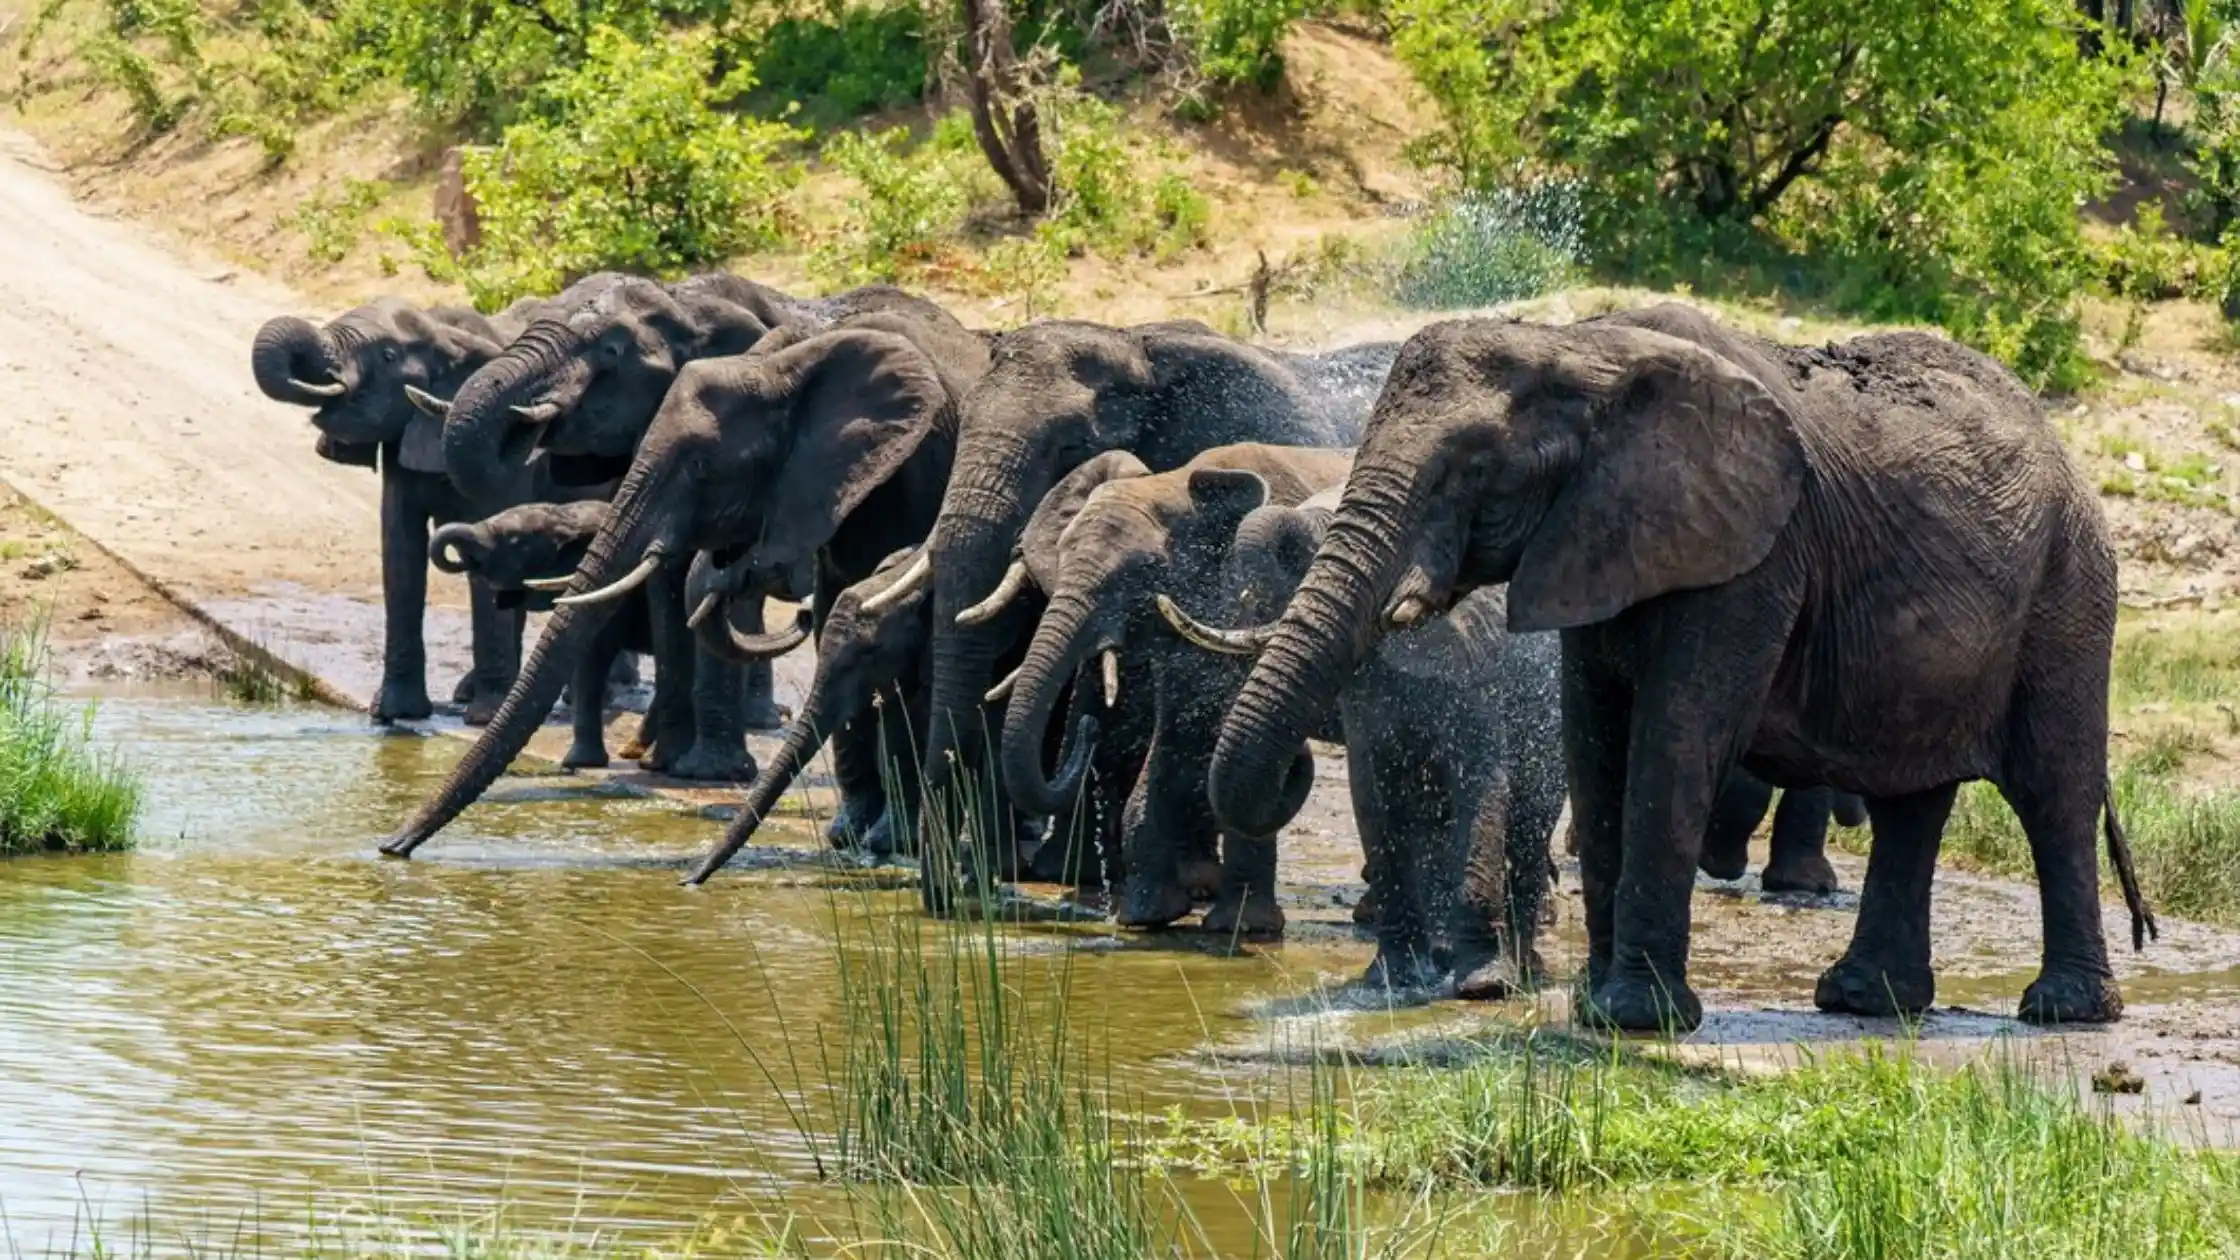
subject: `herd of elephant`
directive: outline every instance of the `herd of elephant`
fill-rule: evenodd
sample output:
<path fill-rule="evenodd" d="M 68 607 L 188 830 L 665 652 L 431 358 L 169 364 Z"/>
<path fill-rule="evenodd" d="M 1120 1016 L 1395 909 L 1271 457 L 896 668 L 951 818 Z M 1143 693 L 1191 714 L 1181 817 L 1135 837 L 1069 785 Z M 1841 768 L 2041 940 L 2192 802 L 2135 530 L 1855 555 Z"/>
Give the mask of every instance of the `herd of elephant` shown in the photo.
<path fill-rule="evenodd" d="M 1674 304 L 1551 327 L 1487 318 L 1433 324 L 1410 339 L 1305 355 L 1247 345 L 1189 321 L 1126 327 L 1048 320 L 1000 334 L 969 329 L 935 303 L 883 285 L 807 301 L 725 273 L 668 283 L 605 273 L 492 317 L 381 300 L 321 325 L 275 318 L 256 337 L 252 367 L 266 395 L 310 409 L 320 455 L 380 470 L 387 639 L 377 720 L 428 717 L 421 625 L 429 562 L 471 579 L 475 665 L 455 694 L 481 732 L 448 780 L 382 848 L 404 858 L 480 797 L 569 691 L 576 722 L 569 766 L 605 765 L 604 695 L 638 652 L 654 657 L 654 696 L 630 757 L 682 778 L 752 779 L 736 822 L 686 878 L 702 882 L 739 851 L 828 742 L 840 799 L 830 837 L 873 855 L 917 854 L 929 908 L 942 909 L 958 871 L 1100 888 L 1123 925 L 1165 927 L 1210 901 L 1201 923 L 1221 934 L 1279 933 L 1275 845 L 1314 785 L 1310 740 L 1342 744 L 1369 891 L 1356 913 L 1379 941 L 1370 981 L 1487 997 L 1536 983 L 1558 817 L 1569 799 L 1589 950 L 1574 1009 L 1590 1024 L 1688 1030 L 1702 1018 L 1686 976 L 1695 874 L 1742 875 L 1748 840 L 1782 787 L 1765 887 L 1828 892 L 1836 880 L 1823 852 L 1830 819 L 1874 828 L 1854 940 L 1816 986 L 1821 1009 L 1875 1016 L 1931 1005 L 1930 890 L 1943 826 L 1962 781 L 1995 782 L 2027 830 L 2041 895 L 2045 954 L 2020 1010 L 2033 1021 L 2109 1021 L 2122 1011 L 2100 920 L 2098 849 L 2103 835 L 2141 946 L 2153 928 L 2111 798 L 2105 748 L 2117 570 L 2100 510 L 2029 391 L 1985 356 L 1912 332 L 1802 349 L 1751 338 Z M 815 679 L 767 764 L 753 765 L 743 732 L 777 723 L 768 663 L 814 639 Z M 768 598 L 802 605 L 793 626 L 765 629 Z M 524 663 L 523 611 L 553 609 Z"/>

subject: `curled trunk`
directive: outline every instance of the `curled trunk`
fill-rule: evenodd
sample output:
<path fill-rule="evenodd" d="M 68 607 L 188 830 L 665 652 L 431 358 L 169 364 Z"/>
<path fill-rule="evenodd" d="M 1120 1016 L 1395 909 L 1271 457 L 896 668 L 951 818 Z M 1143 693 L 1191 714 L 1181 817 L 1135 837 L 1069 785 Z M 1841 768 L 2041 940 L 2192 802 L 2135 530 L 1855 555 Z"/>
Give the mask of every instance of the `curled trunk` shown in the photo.
<path fill-rule="evenodd" d="M 280 317 L 268 321 L 257 333 L 252 348 L 252 373 L 261 392 L 280 402 L 303 406 L 319 407 L 336 397 L 332 387 L 342 385 L 344 365 L 336 346 L 314 325 L 298 317 Z"/>
<path fill-rule="evenodd" d="M 450 574 L 468 573 L 478 565 L 485 550 L 476 535 L 477 525 L 469 522 L 458 522 L 440 527 L 430 538 L 430 559 L 436 568 Z"/>
<path fill-rule="evenodd" d="M 1052 817 L 1075 804 L 1086 760 L 1085 737 L 1093 737 L 1086 719 L 1061 752 L 1061 770 L 1055 782 L 1044 775 L 1043 756 L 1049 725 L 1063 689 L 1071 685 L 1098 645 L 1093 605 L 1071 593 L 1053 602 L 1045 612 L 1013 687 L 1002 730 L 1001 764 L 1005 785 L 1022 811 Z"/>
<path fill-rule="evenodd" d="M 572 375 L 575 347 L 565 326 L 539 322 L 530 326 L 496 358 L 472 375 L 453 398 L 443 429 L 444 466 L 457 488 L 474 501 L 503 502 L 533 447 L 535 432 L 517 408 L 531 409 L 553 400 L 549 397 Z"/>

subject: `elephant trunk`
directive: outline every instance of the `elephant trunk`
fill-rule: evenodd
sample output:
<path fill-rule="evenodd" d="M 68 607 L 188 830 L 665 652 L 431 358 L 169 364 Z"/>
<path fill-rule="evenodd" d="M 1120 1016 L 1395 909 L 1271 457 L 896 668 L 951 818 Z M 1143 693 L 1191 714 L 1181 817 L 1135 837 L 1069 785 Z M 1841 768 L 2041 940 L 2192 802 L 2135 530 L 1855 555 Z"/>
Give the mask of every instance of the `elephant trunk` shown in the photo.
<path fill-rule="evenodd" d="M 347 392 L 344 361 L 336 346 L 319 328 L 302 318 L 289 316 L 269 319 L 257 333 L 252 346 L 252 371 L 259 390 L 269 397 L 287 404 L 314 407 L 322 406 Z"/>
<path fill-rule="evenodd" d="M 956 615 L 984 599 L 999 584 L 1025 520 L 1018 508 L 1021 486 L 1001 479 L 1016 476 L 1016 470 L 1006 460 L 997 482 L 970 492 L 971 510 L 953 512 L 946 506 L 930 550 L 942 567 L 937 576 L 931 656 L 933 673 L 926 766 L 931 785 L 945 784 L 960 770 L 969 772 L 979 766 L 984 746 L 980 715 L 984 694 L 994 681 L 995 664 L 1022 625 L 1017 603 L 977 626 L 958 626 Z M 953 479 L 950 494 L 952 505 L 967 490 Z"/>
<path fill-rule="evenodd" d="M 452 574 L 462 574 L 478 570 L 488 552 L 486 541 L 480 536 L 478 523 L 456 522 L 437 529 L 430 538 L 430 560 L 438 570 Z"/>
<path fill-rule="evenodd" d="M 532 323 L 500 354 L 472 375 L 453 398 L 443 431 L 444 466 L 452 481 L 472 502 L 505 501 L 533 450 L 538 430 L 574 403 L 587 380 L 576 335 L 560 321 L 540 320 Z"/>
<path fill-rule="evenodd" d="M 578 661 L 617 606 L 613 603 L 559 604 L 496 714 L 435 796 L 381 848 L 388 857 L 407 857 L 482 795 L 520 753 L 558 700 Z M 657 555 L 661 539 L 652 504 L 675 500 L 652 486 L 641 468 L 634 467 L 575 577 L 570 590 L 580 593 L 605 586 L 645 555 Z"/>
<path fill-rule="evenodd" d="M 1345 505 L 1231 708 L 1214 752 L 1208 784 L 1211 803 L 1223 826 L 1246 836 L 1271 836 L 1295 815 L 1312 788 L 1312 761 L 1303 744 L 1378 640 L 1381 604 L 1398 581 L 1404 560 L 1401 534 L 1417 517 L 1421 492 L 1407 467 L 1357 466 L 1347 487 Z"/>
<path fill-rule="evenodd" d="M 1003 725 L 1000 762 L 1005 785 L 1016 803 L 1026 812 L 1050 817 L 1075 804 L 1086 759 L 1085 737 L 1091 732 L 1086 720 L 1061 751 L 1061 774 L 1056 782 L 1044 776 L 1043 755 L 1050 721 L 1062 690 L 1071 685 L 1100 642 L 1101 621 L 1092 602 L 1075 592 L 1067 592 L 1049 604 L 1018 674 Z"/>
<path fill-rule="evenodd" d="M 866 707 L 862 686 L 844 686 L 835 674 L 830 658 L 822 652 L 803 711 L 787 727 L 778 749 L 763 765 L 724 837 L 698 862 L 682 882 L 690 887 L 700 885 L 732 859 L 752 838 L 827 739 L 848 716 Z"/>

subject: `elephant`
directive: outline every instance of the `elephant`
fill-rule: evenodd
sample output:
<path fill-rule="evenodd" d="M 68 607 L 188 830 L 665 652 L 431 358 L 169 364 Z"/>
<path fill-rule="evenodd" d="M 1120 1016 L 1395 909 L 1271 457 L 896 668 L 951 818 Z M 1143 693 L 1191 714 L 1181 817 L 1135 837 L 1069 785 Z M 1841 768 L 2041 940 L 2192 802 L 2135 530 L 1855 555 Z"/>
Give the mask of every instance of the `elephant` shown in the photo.
<path fill-rule="evenodd" d="M 1761 888 L 1770 893 L 1796 892 L 1821 895 L 1837 891 L 1838 879 L 1824 852 L 1830 821 L 1854 828 L 1867 822 L 1865 804 L 1858 796 L 1821 787 L 1797 787 L 1783 790 L 1772 828 L 1770 857 L 1760 876 Z M 1731 769 L 1712 808 L 1698 868 L 1715 879 L 1730 880 L 1742 877 L 1747 867 L 1747 842 L 1772 807 L 1774 787 L 1738 766 Z"/>
<path fill-rule="evenodd" d="M 1304 446 L 1346 446 L 1356 434 L 1395 346 L 1367 344 L 1336 353 L 1333 370 L 1312 373 L 1313 356 L 1281 356 L 1232 341 L 1197 323 L 1168 323 L 1118 329 L 1079 321 L 1046 321 L 1002 336 L 989 371 L 966 401 L 954 471 L 928 549 L 936 596 L 931 726 L 926 762 L 936 795 L 920 821 L 951 834 L 964 834 L 960 792 L 978 793 L 991 836 L 1019 834 L 976 721 L 999 656 L 1024 640 L 1032 625 L 1023 608 L 991 605 L 1033 509 L 1064 474 L 1102 452 L 1129 450 L 1152 472 L 1171 471 L 1212 446 L 1251 441 Z M 1016 872 L 1019 854 L 1010 841 L 998 841 L 993 866 L 1001 874 Z M 979 614 L 961 625 L 958 617 L 976 608 Z"/>
<path fill-rule="evenodd" d="M 1559 328 L 1481 319 L 1432 324 L 1406 345 L 1379 400 L 1326 540 L 1280 620 L 1247 633 L 1261 651 L 1216 744 L 1208 790 L 1223 825 L 1266 835 L 1297 810 L 1312 782 L 1299 742 L 1379 639 L 1484 586 L 1506 582 L 1510 629 L 1561 632 L 1564 743 L 1590 953 L 1577 1011 L 1586 1023 L 1631 1030 L 1696 1028 L 1702 1007 L 1686 980 L 1692 887 L 1715 790 L 1732 764 L 1778 786 L 1825 786 L 1864 797 L 1875 838 L 1852 943 L 1815 987 L 1821 1010 L 1883 1016 L 1924 1010 L 1934 999 L 1928 895 L 1943 827 L 1961 782 L 1986 778 L 2002 791 L 2030 838 L 2043 915 L 2043 960 L 2018 1009 L 2032 1022 L 2104 1022 L 2122 1013 L 2101 927 L 2095 830 L 2101 833 L 2130 911 L 2135 949 L 2155 930 L 2108 787 L 2107 700 L 2115 609 L 2115 560 L 2097 500 L 2027 389 L 1992 359 L 1924 333 L 1882 333 L 1820 348 L 1789 348 L 1725 330 L 1690 307 L 1669 305 Z"/>
<path fill-rule="evenodd" d="M 382 680 L 371 705 L 371 717 L 382 723 L 423 720 L 435 712 L 427 691 L 424 627 L 429 527 L 479 519 L 493 511 L 554 494 L 540 466 L 516 462 L 469 494 L 454 487 L 445 475 L 440 423 L 415 410 L 407 389 L 449 392 L 500 353 L 538 305 L 531 298 L 492 318 L 449 306 L 425 310 L 388 298 L 346 312 L 323 326 L 292 316 L 271 319 L 258 331 L 252 347 L 252 372 L 261 392 L 280 402 L 312 408 L 318 454 L 336 463 L 380 469 L 384 628 Z M 498 610 L 486 585 L 469 581 L 474 665 L 451 694 L 471 726 L 487 722 L 517 671 L 523 626 L 520 613 Z"/>
<path fill-rule="evenodd" d="M 550 609 L 554 597 L 529 586 L 534 581 L 573 574 L 610 511 L 607 502 L 593 501 L 523 504 L 478 522 L 458 522 L 437 529 L 430 542 L 430 560 L 443 571 L 473 575 L 490 585 L 500 608 Z M 633 596 L 603 628 L 577 669 L 571 683 L 574 722 L 573 743 L 561 762 L 566 769 L 608 766 L 600 699 L 606 682 L 630 655 L 651 651 L 650 610 L 641 592 Z M 741 643 L 753 644 L 763 639 L 758 606 L 750 623 L 731 628 Z M 657 675 L 653 711 L 662 706 L 661 691 L 678 681 Z M 635 744 L 651 744 L 648 729 Z"/>
<path fill-rule="evenodd" d="M 499 712 L 445 783 L 381 849 L 387 856 L 406 857 L 493 783 L 521 747 L 615 604 L 665 570 L 683 570 L 697 550 L 767 586 L 812 560 L 816 567 L 813 621 L 821 625 L 839 591 L 869 575 L 884 557 L 925 538 L 954 460 L 958 401 L 988 365 L 987 341 L 930 305 L 923 313 L 869 313 L 765 352 L 700 359 L 684 365 L 642 440 L 612 507 Z M 895 579 L 900 590 L 926 580 L 922 556 Z"/>
<path fill-rule="evenodd" d="M 927 305 L 887 287 L 860 290 L 831 299 L 800 300 L 728 273 L 708 273 L 667 285 L 639 277 L 603 272 L 578 282 L 541 309 L 504 351 L 465 381 L 450 401 L 430 400 L 446 417 L 442 432 L 445 465 L 456 485 L 470 494 L 505 477 L 528 454 L 541 451 L 555 481 L 562 486 L 610 484 L 628 469 L 632 456 L 682 367 L 696 360 L 744 353 L 777 327 L 823 327 L 858 310 L 915 309 Z M 657 671 L 693 677 L 692 688 L 666 690 L 670 702 L 654 714 L 660 758 L 655 768 L 686 779 L 746 778 L 739 688 L 764 698 L 747 709 L 752 727 L 778 726 L 768 664 L 742 671 L 696 652 L 685 622 L 680 572 L 662 574 L 651 594 Z"/>
<path fill-rule="evenodd" d="M 1344 478 L 1351 450 L 1244 443 L 1212 448 L 1171 472 L 1155 474 L 1132 453 L 1108 451 L 1062 479 L 1028 527 L 1025 571 L 1048 600 L 1009 692 L 998 764 L 1014 798 L 1023 809 L 1053 815 L 1076 798 L 1085 757 L 1061 751 L 1058 779 L 1046 775 L 1042 756 L 1059 700 L 1093 661 L 1101 663 L 1107 719 L 1080 727 L 1101 753 L 1119 725 L 1131 755 L 1112 764 L 1106 786 L 1120 798 L 1104 810 L 1119 823 L 1107 869 L 1125 873 L 1115 915 L 1125 926 L 1160 927 L 1186 915 L 1202 889 L 1219 893 L 1204 926 L 1222 934 L 1271 935 L 1283 927 L 1270 884 L 1223 879 L 1216 868 L 1215 827 L 1203 793 L 1203 765 L 1221 716 L 1204 689 L 1206 669 L 1195 651 L 1177 643 L 1159 622 L 1153 596 L 1167 590 L 1193 600 L 1209 595 L 1221 558 L 1244 515 L 1266 501 L 1292 505 Z M 1219 851 L 1243 863 L 1242 848 L 1267 844 L 1259 838 L 1231 839 Z M 1078 499 L 1053 513 L 1051 500 Z"/>

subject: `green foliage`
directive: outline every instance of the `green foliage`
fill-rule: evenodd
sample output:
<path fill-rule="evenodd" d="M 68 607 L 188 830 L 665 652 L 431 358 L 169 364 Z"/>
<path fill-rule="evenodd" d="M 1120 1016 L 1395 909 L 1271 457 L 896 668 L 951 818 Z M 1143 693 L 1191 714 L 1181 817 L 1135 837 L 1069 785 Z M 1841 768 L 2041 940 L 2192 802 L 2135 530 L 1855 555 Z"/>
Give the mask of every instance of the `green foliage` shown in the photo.
<path fill-rule="evenodd" d="M 1280 45 L 1292 24 L 1305 14 L 1302 0 L 1169 0 L 1165 16 L 1179 44 L 1188 51 L 1194 71 L 1209 84 L 1222 88 L 1248 84 L 1264 91 L 1272 90 L 1281 80 L 1284 68 Z"/>
<path fill-rule="evenodd" d="M 1605 266 L 1670 281 L 1737 255 L 1803 254 L 1820 273 L 1812 285 L 1848 309 L 1876 318 L 1932 320 L 2006 359 L 2034 383 L 2059 382 L 2078 370 L 2076 298 L 2093 276 L 2075 208 L 2106 187 L 2111 163 L 2101 141 L 2121 112 L 2136 69 L 2126 57 L 2081 58 L 2068 0 L 1973 0 L 1935 5 L 1863 6 L 1839 0 L 1500 0 L 1398 0 L 1395 48 L 1439 106 L 1444 126 L 1418 150 L 1474 187 L 1506 181 L 1519 159 L 1569 172 L 1582 180 L 1588 241 Z"/>
<path fill-rule="evenodd" d="M 1179 172 L 1168 171 L 1153 184 L 1151 192 L 1151 214 L 1159 233 L 1156 251 L 1163 257 L 1171 257 L 1191 248 L 1203 247 L 1209 238 L 1211 210 L 1209 201 Z"/>
<path fill-rule="evenodd" d="M 47 679 L 48 658 L 42 623 L 0 627 L 0 855 L 61 851 L 84 852 L 130 849 L 134 842 L 132 830 L 141 806 L 141 788 L 136 777 L 117 758 L 94 749 L 91 738 L 92 706 L 73 712 L 58 704 Z"/>
<path fill-rule="evenodd" d="M 970 144 L 968 121 L 965 151 L 954 146 L 956 127 L 950 126 L 931 143 L 913 147 L 907 128 L 895 128 L 875 133 L 844 132 L 827 143 L 821 153 L 824 163 L 854 178 L 864 190 L 849 200 L 851 232 L 819 251 L 813 263 L 821 273 L 846 283 L 896 279 L 912 266 L 928 261 L 941 239 L 952 231 L 970 205 L 973 174 L 982 169 Z"/>
<path fill-rule="evenodd" d="M 1504 187 L 1463 195 L 1436 210 L 1412 231 L 1390 285 L 1395 298 L 1406 305 L 1435 309 L 1489 305 L 1537 296 L 1562 286 L 1574 274 L 1581 260 L 1580 219 L 1576 188 L 1547 183 L 1525 187 Z"/>
<path fill-rule="evenodd" d="M 800 172 L 780 151 L 800 134 L 789 126 L 722 113 L 717 107 L 752 86 L 751 68 L 740 65 L 719 85 L 711 88 L 712 47 L 706 35 L 638 41 L 615 29 L 594 31 L 586 63 L 544 86 L 536 117 L 508 128 L 498 147 L 468 156 L 464 175 L 480 211 L 483 241 L 472 257 L 457 261 L 480 306 L 497 307 L 526 294 L 554 292 L 591 271 L 618 269 L 666 276 L 768 245 L 778 239 L 784 199 Z"/>
<path fill-rule="evenodd" d="M 377 181 L 347 179 L 338 193 L 322 190 L 307 198 L 287 220 L 287 224 L 306 238 L 306 256 L 316 262 L 339 263 L 356 244 L 362 231 L 364 217 L 379 203 L 384 187 Z"/>
<path fill-rule="evenodd" d="M 760 83 L 751 100 L 769 114 L 789 103 L 800 103 L 807 118 L 819 123 L 843 121 L 870 111 L 897 108 L 919 100 L 923 93 L 927 75 L 923 14 L 916 4 L 872 5 L 834 0 L 813 16 L 788 16 L 771 25 L 752 52 Z"/>

